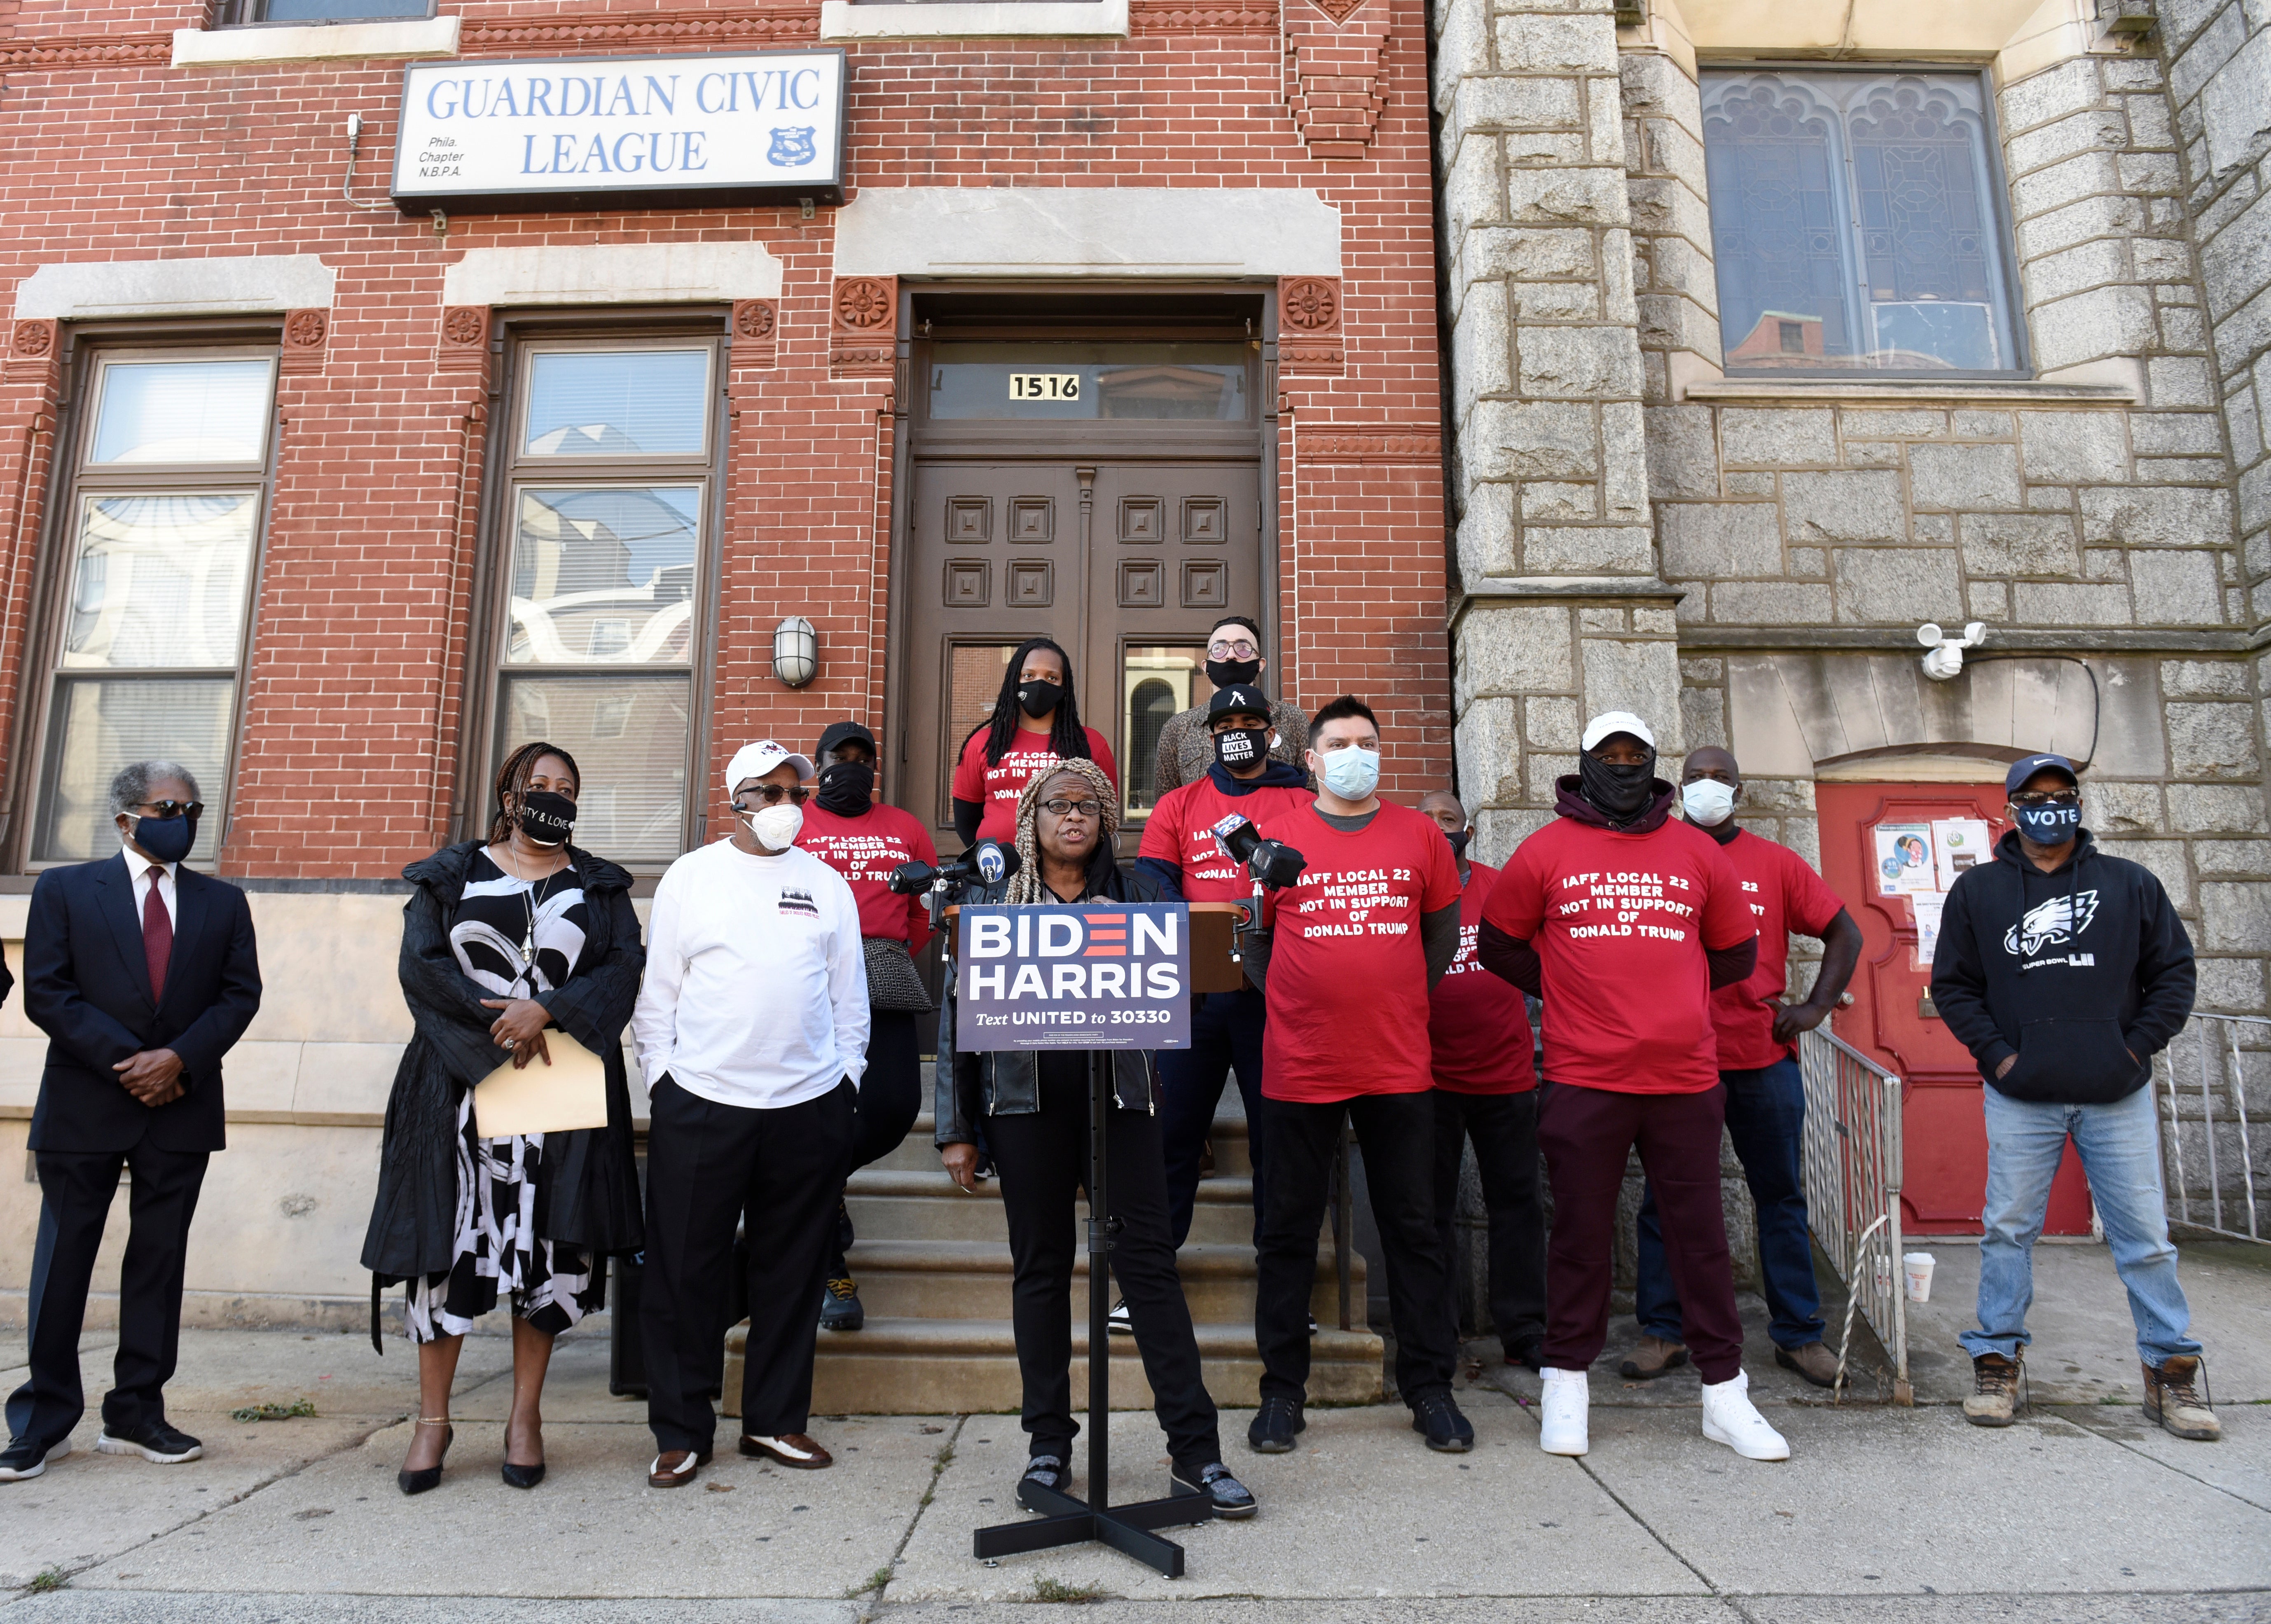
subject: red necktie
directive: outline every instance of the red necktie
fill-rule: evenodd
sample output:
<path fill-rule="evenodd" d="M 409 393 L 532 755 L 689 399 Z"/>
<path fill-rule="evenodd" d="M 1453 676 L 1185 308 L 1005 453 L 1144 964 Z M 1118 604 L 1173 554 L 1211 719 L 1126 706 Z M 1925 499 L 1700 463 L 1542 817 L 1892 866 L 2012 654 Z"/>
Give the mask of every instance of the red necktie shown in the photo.
<path fill-rule="evenodd" d="M 173 924 L 159 887 L 166 869 L 153 863 L 148 870 L 150 885 L 144 909 L 143 937 L 153 1001 L 161 1000 L 173 943 Z"/>

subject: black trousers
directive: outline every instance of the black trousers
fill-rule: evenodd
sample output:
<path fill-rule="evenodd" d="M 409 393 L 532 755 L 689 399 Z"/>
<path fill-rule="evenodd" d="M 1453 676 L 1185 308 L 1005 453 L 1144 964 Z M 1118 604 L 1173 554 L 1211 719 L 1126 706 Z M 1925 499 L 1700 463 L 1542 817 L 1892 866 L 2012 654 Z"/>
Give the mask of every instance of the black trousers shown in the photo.
<path fill-rule="evenodd" d="M 905 1139 L 921 1106 L 920 1058 L 915 1014 L 870 1008 L 871 1026 L 867 1068 L 858 1089 L 853 1140 L 847 1159 L 846 1176 L 888 1154 Z M 838 1228 L 830 1264 L 830 1278 L 848 1275 L 844 1255 L 856 1240 L 847 1211 L 839 1201 Z"/>
<path fill-rule="evenodd" d="M 1075 1196 L 1084 1188 L 1089 1147 L 1089 1085 L 1086 1053 L 1041 1057 L 1039 1113 L 991 1115 L 987 1121 L 1006 1212 L 1014 1266 L 1014 1330 L 1024 1394 L 1023 1418 L 1033 1454 L 1054 1454 L 1068 1463 L 1077 1427 L 1073 1419 L 1070 1375 L 1072 1280 L 1076 1254 L 1084 1242 L 1075 1222 Z M 1129 1308 L 1133 1331 L 1173 1463 L 1192 1471 L 1221 1459 L 1216 1407 L 1204 1385 L 1198 1351 L 1170 1239 L 1159 1129 L 1155 1116 L 1114 1107 L 1106 1126 L 1106 1215 L 1121 1225 L 1113 1239 L 1110 1271 Z"/>
<path fill-rule="evenodd" d="M 1225 1081 L 1234 1070 L 1244 1103 L 1247 1125 L 1255 1209 L 1254 1235 L 1257 1242 L 1265 1198 L 1266 1155 L 1262 1129 L 1262 1047 L 1267 1004 L 1262 993 L 1249 987 L 1235 992 L 1207 994 L 1196 1000 L 1189 1049 L 1160 1051 L 1157 1056 L 1161 1091 L 1160 1121 L 1165 1157 L 1171 1237 L 1180 1249 L 1192 1227 L 1202 1158 Z"/>
<path fill-rule="evenodd" d="M 1308 1307 L 1338 1138 L 1344 1116 L 1353 1123 L 1363 1159 L 1370 1200 L 1386 1256 L 1398 1388 L 1408 1404 L 1449 1389 L 1455 1371 L 1456 1342 L 1442 1232 L 1437 1225 L 1433 1184 L 1434 1114 L 1432 1091 L 1402 1094 L 1360 1096 L 1329 1105 L 1266 1101 L 1271 1174 L 1257 1261 L 1256 1339 L 1263 1367 L 1260 1394 L 1303 1400 L 1310 1364 Z"/>
<path fill-rule="evenodd" d="M 1545 1240 L 1535 1090 L 1509 1094 L 1474 1094 L 1438 1088 L 1434 1091 L 1435 1126 L 1434 1191 L 1447 1270 L 1456 1255 L 1452 1240 L 1463 1142 L 1472 1140 L 1488 1220 L 1488 1300 L 1493 1324 L 1508 1355 L 1544 1337 L 1545 1307 Z"/>
<path fill-rule="evenodd" d="M 725 1334 L 736 1220 L 747 1222 L 749 1317 L 742 1390 L 742 1432 L 768 1437 L 805 1432 L 809 1422 L 815 1319 L 854 1123 L 854 1087 L 848 1080 L 816 1099 L 771 1110 L 719 1105 L 681 1089 L 666 1074 L 651 1094 L 646 1233 L 640 1326 L 648 1381 L 650 1423 L 660 1450 L 711 1449 L 722 1383 Z"/>
<path fill-rule="evenodd" d="M 129 1236 L 123 1260 L 115 1385 L 101 1403 L 104 1428 L 123 1434 L 165 1416 L 162 1389 L 175 1370 L 187 1240 L 209 1158 L 208 1153 L 165 1151 L 143 1144 L 126 1152 L 35 1152 L 42 1199 L 28 1292 L 30 1377 L 6 1401 L 8 1432 L 49 1447 L 69 1436 L 85 1412 L 78 1346 L 90 1283 L 122 1167 L 130 1170 Z"/>

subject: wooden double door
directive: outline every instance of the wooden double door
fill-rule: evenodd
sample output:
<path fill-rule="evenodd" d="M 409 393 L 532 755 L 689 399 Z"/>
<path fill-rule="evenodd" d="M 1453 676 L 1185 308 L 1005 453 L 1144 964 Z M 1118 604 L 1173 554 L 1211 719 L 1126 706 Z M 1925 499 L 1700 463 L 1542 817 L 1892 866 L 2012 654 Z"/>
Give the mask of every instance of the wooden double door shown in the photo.
<path fill-rule="evenodd" d="M 1131 853 L 1155 796 L 1153 751 L 1165 720 L 1212 691 L 1203 669 L 1212 625 L 1225 613 L 1245 613 L 1266 624 L 1259 458 L 1080 455 L 1040 458 L 915 458 L 903 517 L 905 637 L 897 699 L 901 792 L 892 798 L 927 820 L 943 853 L 962 849 L 952 826 L 950 788 L 954 764 L 971 729 L 990 717 L 1011 652 L 1027 637 L 1050 636 L 1071 654 L 1081 720 L 1106 736 L 1120 766 L 1124 853 Z"/>

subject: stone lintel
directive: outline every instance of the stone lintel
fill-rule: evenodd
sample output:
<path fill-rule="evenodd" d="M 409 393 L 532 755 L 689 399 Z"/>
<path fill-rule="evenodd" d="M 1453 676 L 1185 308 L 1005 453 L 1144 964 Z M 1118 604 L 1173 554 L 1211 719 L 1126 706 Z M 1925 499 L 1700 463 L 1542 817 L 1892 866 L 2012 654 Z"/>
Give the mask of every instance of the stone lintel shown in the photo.
<path fill-rule="evenodd" d="M 1714 378 L 1690 381 L 1684 392 L 1686 401 L 1702 404 L 1892 405 L 1924 407 L 1977 406 L 1988 404 L 2105 406 L 2138 404 L 2138 391 L 2118 384 L 2078 384 L 2022 379 L 1990 381 L 1920 380 L 1915 383 L 1851 382 L 1837 379 L 1786 379 Z"/>

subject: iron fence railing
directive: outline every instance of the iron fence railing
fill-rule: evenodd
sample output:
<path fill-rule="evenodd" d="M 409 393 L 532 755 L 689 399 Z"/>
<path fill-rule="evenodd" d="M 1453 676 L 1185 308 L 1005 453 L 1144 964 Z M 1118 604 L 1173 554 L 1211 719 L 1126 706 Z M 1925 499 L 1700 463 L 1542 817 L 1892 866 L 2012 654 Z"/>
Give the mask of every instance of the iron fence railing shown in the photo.
<path fill-rule="evenodd" d="M 1805 1089 L 1804 1168 L 1810 1225 L 1817 1242 L 1847 1283 L 1850 1295 L 1840 1374 L 1846 1364 L 1852 1313 L 1859 1310 L 1893 1360 L 1893 1398 L 1902 1404 L 1913 1402 L 1909 1370 L 1901 1211 L 1902 1166 L 1901 1080 L 1838 1038 L 1824 1026 L 1802 1033 L 1798 1049 Z"/>
<path fill-rule="evenodd" d="M 2154 1088 L 2160 1115 L 2166 1207 L 2171 1225 L 2225 1238 L 2271 1243 L 2271 1147 L 2260 1162 L 2253 1141 L 2260 1136 L 2271 1142 L 2271 1122 L 2250 1122 L 2247 1067 L 2271 1068 L 2271 1018 L 2194 1014 L 2170 1047 L 2156 1057 Z"/>

